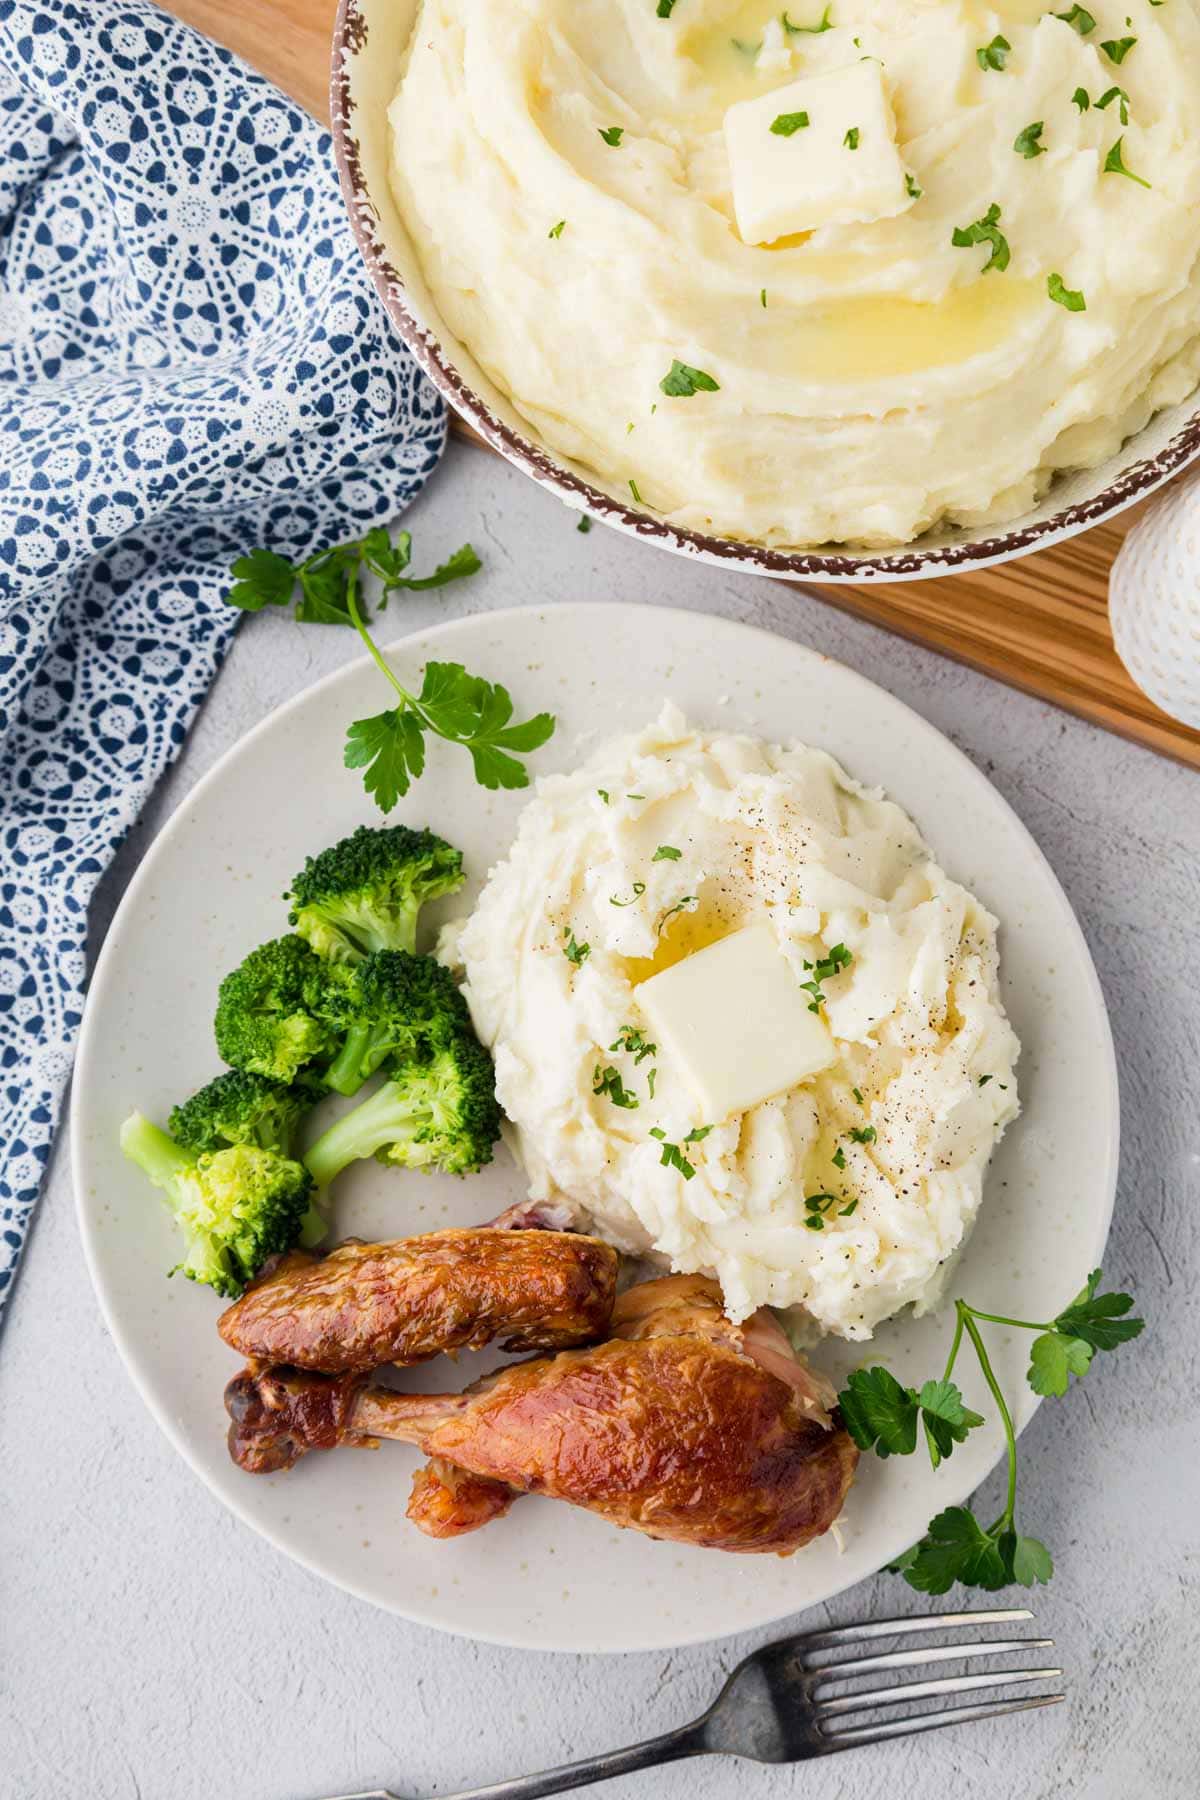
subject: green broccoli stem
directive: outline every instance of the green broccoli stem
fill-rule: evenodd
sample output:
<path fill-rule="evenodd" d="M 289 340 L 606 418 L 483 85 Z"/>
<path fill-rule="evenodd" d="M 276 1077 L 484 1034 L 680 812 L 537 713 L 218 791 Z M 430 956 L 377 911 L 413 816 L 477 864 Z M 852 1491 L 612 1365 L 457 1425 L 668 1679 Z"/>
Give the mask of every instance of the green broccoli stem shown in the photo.
<path fill-rule="evenodd" d="M 122 1152 L 143 1170 L 152 1183 L 167 1193 L 174 1201 L 177 1197 L 182 1179 L 194 1173 L 197 1165 L 195 1156 L 177 1144 L 167 1133 L 144 1117 L 140 1112 L 134 1112 L 122 1124 L 119 1141 Z"/>
<path fill-rule="evenodd" d="M 339 1054 L 326 1071 L 325 1079 L 330 1089 L 347 1096 L 352 1096 L 360 1089 L 370 1070 L 365 1061 L 374 1036 L 374 1030 L 369 1021 L 361 1021 L 350 1028 Z"/>
<path fill-rule="evenodd" d="M 375 1093 L 331 1126 L 308 1151 L 304 1159 L 317 1187 L 324 1189 L 350 1163 L 370 1158 L 380 1149 L 405 1135 L 414 1120 L 420 1117 L 423 1109 L 406 1098 L 400 1084 L 388 1080 Z"/>

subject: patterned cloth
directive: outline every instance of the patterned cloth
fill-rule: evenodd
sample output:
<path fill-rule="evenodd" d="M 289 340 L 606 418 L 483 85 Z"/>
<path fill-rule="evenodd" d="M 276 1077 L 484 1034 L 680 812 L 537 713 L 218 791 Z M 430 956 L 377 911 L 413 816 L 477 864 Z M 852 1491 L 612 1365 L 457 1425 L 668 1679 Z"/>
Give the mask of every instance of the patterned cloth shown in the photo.
<path fill-rule="evenodd" d="M 95 885 L 153 786 L 175 755 L 223 657 L 237 617 L 220 602 L 232 558 L 259 542 L 294 556 L 393 516 L 416 494 L 436 464 L 446 435 L 443 405 L 409 360 L 373 296 L 338 194 L 327 134 L 290 101 L 224 52 L 141 0 L 0 0 L 0 1310 L 14 1275 L 67 1082 L 84 993 L 86 913 Z"/>

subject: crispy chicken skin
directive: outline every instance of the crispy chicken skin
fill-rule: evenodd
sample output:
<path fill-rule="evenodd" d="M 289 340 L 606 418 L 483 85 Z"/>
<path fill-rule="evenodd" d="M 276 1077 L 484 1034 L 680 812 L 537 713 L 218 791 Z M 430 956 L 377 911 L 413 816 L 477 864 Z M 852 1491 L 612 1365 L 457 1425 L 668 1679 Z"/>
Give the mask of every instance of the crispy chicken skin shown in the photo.
<path fill-rule="evenodd" d="M 417 1444 L 438 1463 L 419 1477 L 409 1515 L 425 1530 L 432 1520 L 439 1536 L 455 1534 L 455 1495 L 442 1470 L 445 1463 L 503 1489 L 561 1498 L 652 1537 L 733 1551 L 791 1553 L 825 1531 L 839 1514 L 859 1456 L 848 1434 L 808 1389 L 763 1365 L 720 1311 L 711 1282 L 689 1276 L 642 1285 L 623 1298 L 628 1316 L 616 1323 L 632 1332 L 592 1347 L 538 1358 L 501 1370 L 458 1395 L 416 1396 L 363 1385 L 347 1407 L 336 1383 L 290 1371 L 248 1371 L 229 1385 L 230 1452 L 243 1468 L 286 1467 L 304 1448 L 388 1438 Z M 502 1497 L 471 1485 L 456 1529 L 473 1529 Z"/>
<path fill-rule="evenodd" d="M 333 1373 L 370 1370 L 389 1363 L 416 1364 L 444 1352 L 481 1348 L 498 1337 L 512 1350 L 557 1349 L 605 1336 L 613 1307 L 618 1259 L 612 1248 L 594 1237 L 543 1230 L 480 1228 L 437 1232 L 378 1245 L 349 1241 L 319 1260 L 293 1254 L 259 1280 L 221 1316 L 217 1326 L 225 1343 L 253 1360 Z"/>
<path fill-rule="evenodd" d="M 507 1512 L 518 1495 L 515 1489 L 505 1484 L 471 1473 L 436 1456 L 415 1472 L 406 1516 L 425 1534 L 434 1538 L 450 1538 L 474 1531 Z"/>

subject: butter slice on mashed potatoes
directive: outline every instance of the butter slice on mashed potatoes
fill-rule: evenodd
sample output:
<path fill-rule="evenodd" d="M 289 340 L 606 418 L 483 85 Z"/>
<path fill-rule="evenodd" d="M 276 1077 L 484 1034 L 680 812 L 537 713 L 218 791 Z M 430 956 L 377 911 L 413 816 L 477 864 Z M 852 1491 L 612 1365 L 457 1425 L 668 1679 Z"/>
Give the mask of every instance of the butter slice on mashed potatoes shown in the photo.
<path fill-rule="evenodd" d="M 507 858 L 493 870 L 471 918 L 450 929 L 441 954 L 463 965 L 473 1021 L 495 1056 L 498 1092 L 535 1197 L 565 1198 L 621 1248 L 719 1277 L 732 1317 L 743 1318 L 760 1304 L 799 1309 L 817 1330 L 861 1339 L 904 1304 L 930 1307 L 975 1218 L 990 1152 L 1018 1109 L 1013 1068 L 1019 1049 L 998 995 L 996 921 L 940 869 L 907 814 L 816 750 L 693 730 L 671 705 L 648 730 L 600 749 L 578 771 L 540 781 Z M 738 1111 L 711 1117 L 704 1096 L 720 1093 L 720 1032 L 745 1025 L 738 1008 L 776 954 L 783 1001 L 812 996 L 818 1009 L 808 1075 Z M 641 1004 L 640 987 L 696 958 L 682 1009 Z M 703 977 L 705 951 L 745 933 L 730 962 L 734 980 Z M 695 1006 L 707 992 L 715 1012 L 710 1031 Z"/>
<path fill-rule="evenodd" d="M 1017 0 L 830 0 L 677 0 L 664 18 L 652 0 L 421 0 L 392 113 L 393 189 L 438 312 L 492 381 L 549 444 L 624 499 L 634 494 L 678 525 L 779 545 L 903 543 L 942 522 L 978 527 L 1028 511 L 1059 469 L 1103 462 L 1160 407 L 1186 398 L 1200 377 L 1200 1 L 1089 0 L 1086 11 Z M 675 361 L 705 373 L 710 385 L 660 387 Z M 970 237 L 993 212 L 1008 262 L 992 261 L 994 239 Z M 804 112 L 809 124 L 772 129 Z"/>

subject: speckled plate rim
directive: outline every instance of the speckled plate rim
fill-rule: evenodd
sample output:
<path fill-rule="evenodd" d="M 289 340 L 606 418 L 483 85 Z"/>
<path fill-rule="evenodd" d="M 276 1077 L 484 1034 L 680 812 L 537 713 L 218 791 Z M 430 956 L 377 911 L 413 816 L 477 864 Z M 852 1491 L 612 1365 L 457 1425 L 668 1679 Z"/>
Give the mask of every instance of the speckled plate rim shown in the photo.
<path fill-rule="evenodd" d="M 434 332 L 416 317 L 406 302 L 404 278 L 391 259 L 351 123 L 356 104 L 351 89 L 351 63 L 367 48 L 369 0 L 339 0 L 334 26 L 330 102 L 335 159 L 352 229 L 376 288 L 396 328 L 424 372 L 454 410 L 498 453 L 568 505 L 617 529 L 696 560 L 773 577 L 832 584 L 910 581 L 979 570 L 1051 547 L 1127 510 L 1200 458 L 1200 409 L 1189 417 L 1154 456 L 1137 456 L 1138 441 L 1153 428 L 1153 421 L 1120 451 L 1121 473 L 1095 493 L 1066 505 L 1046 518 L 922 549 L 920 542 L 888 551 L 784 551 L 676 526 L 655 513 L 623 503 L 572 470 L 545 447 L 500 417 L 462 375 Z"/>
<path fill-rule="evenodd" d="M 687 1633 L 674 1630 L 627 1645 L 562 1640 L 540 1635 L 536 1645 L 518 1634 L 456 1624 L 440 1611 L 406 1596 L 404 1605 L 382 1597 L 368 1584 L 332 1572 L 319 1557 L 299 1550 L 276 1519 L 265 1519 L 209 1477 L 182 1421 L 160 1403 L 141 1365 L 142 1353 L 110 1293 L 105 1273 L 98 1217 L 88 1201 L 92 1186 L 86 1153 L 85 1104 L 93 1062 L 108 1054 L 103 1028 L 106 997 L 121 940 L 158 875 L 159 864 L 188 826 L 194 805 L 228 778 L 234 759 L 332 689 L 370 670 L 370 660 L 363 656 L 321 678 L 238 737 L 190 791 L 150 845 L 122 897 L 89 984 L 76 1061 L 71 1100 L 71 1168 L 83 1251 L 103 1319 L 136 1390 L 174 1448 L 221 1504 L 277 1550 L 316 1575 L 360 1599 L 428 1627 L 507 1648 L 566 1653 L 633 1654 L 711 1641 L 737 1630 L 764 1628 L 796 1616 L 798 1603 L 785 1595 L 778 1613 L 730 1626 L 719 1619 Z M 697 627 L 759 641 L 766 667 L 777 664 L 780 648 L 832 670 L 867 702 L 882 694 L 913 732 L 954 765 L 987 807 L 1000 809 L 1057 900 L 1073 960 L 1084 981 L 1097 1035 L 1089 1050 L 1097 1059 L 1103 1176 L 1093 1197 L 1085 1269 L 1100 1263 L 1115 1205 L 1120 1139 L 1119 1087 L 1115 1051 L 1103 992 L 1087 943 L 1069 900 L 1040 847 L 1004 797 L 957 746 L 919 713 L 847 666 L 760 628 L 671 608 L 625 603 L 578 602 L 552 611 L 607 625 L 619 614 L 635 619 L 639 630 L 652 630 L 654 617 L 695 620 Z M 387 647 L 389 657 L 406 657 L 418 641 L 425 655 L 452 651 L 458 640 L 485 625 L 501 628 L 547 614 L 543 607 L 508 608 L 452 621 L 400 638 Z M 965 1473 L 955 1461 L 938 1473 L 938 1501 L 947 1507 L 967 1501 L 989 1471 Z M 1022 1433 L 1042 1401 L 1026 1388 L 1010 1396 L 1017 1433 Z M 799 1602 L 806 1609 L 847 1591 L 874 1571 L 860 1571 Z M 905 1546 L 900 1542 L 882 1545 L 875 1571 Z M 1003 1454 L 1000 1448 L 989 1467 L 994 1470 Z"/>

